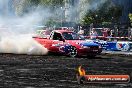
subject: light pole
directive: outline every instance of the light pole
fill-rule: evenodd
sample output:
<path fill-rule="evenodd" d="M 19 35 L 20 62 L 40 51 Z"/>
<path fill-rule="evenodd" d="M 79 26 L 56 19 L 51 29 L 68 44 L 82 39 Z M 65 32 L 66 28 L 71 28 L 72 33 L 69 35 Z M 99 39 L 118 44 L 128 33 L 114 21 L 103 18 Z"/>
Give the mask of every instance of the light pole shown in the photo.
<path fill-rule="evenodd" d="M 114 29 L 114 17 L 112 17 L 111 20 L 111 28 Z"/>
<path fill-rule="evenodd" d="M 61 26 L 62 28 L 63 16 L 63 7 L 61 7 Z"/>
<path fill-rule="evenodd" d="M 97 26 L 98 21 L 98 15 L 96 13 L 95 18 L 96 22 L 95 20 Z"/>

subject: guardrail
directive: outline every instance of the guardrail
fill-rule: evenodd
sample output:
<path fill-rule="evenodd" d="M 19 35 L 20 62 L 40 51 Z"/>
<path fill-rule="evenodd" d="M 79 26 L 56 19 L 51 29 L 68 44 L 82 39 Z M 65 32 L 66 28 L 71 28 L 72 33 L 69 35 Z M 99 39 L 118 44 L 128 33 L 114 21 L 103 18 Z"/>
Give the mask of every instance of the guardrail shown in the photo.
<path fill-rule="evenodd" d="M 109 39 L 113 40 L 117 40 L 118 41 L 119 40 L 124 41 L 128 41 L 129 40 L 130 42 L 130 37 L 109 37 L 111 36 L 107 37 L 101 36 L 97 36 L 96 39 L 105 40 L 111 40 Z M 86 39 L 91 39 L 91 36 L 85 36 Z M 131 40 L 132 40 L 132 39 L 131 38 Z"/>

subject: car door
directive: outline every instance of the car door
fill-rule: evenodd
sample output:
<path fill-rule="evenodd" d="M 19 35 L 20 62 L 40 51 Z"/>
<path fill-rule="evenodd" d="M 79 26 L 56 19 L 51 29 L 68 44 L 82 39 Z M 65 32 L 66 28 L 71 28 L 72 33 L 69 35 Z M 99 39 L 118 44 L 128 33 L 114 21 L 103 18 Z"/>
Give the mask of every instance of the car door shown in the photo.
<path fill-rule="evenodd" d="M 61 46 L 63 43 L 63 39 L 61 35 L 61 33 L 53 32 L 51 36 L 50 37 L 50 45 L 49 43 L 50 47 L 49 50 L 55 52 L 59 52 L 59 50 Z"/>

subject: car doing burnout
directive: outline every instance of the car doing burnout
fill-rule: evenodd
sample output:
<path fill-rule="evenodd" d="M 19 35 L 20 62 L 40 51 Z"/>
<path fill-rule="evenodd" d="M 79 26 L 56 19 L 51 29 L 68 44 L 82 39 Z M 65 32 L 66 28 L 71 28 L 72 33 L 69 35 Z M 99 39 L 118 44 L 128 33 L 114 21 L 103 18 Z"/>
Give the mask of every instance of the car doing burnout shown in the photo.
<path fill-rule="evenodd" d="M 100 44 L 99 44 L 92 42 L 88 42 L 83 38 L 76 33 L 72 31 L 64 30 L 53 30 L 50 35 L 49 37 L 45 38 L 36 37 L 35 40 L 37 41 L 49 50 L 49 52 L 56 52 L 60 53 L 58 52 L 62 51 L 67 54 L 73 57 L 78 56 L 84 56 L 82 55 L 89 56 L 95 56 L 101 53 L 102 52 L 102 48 L 101 48 Z"/>

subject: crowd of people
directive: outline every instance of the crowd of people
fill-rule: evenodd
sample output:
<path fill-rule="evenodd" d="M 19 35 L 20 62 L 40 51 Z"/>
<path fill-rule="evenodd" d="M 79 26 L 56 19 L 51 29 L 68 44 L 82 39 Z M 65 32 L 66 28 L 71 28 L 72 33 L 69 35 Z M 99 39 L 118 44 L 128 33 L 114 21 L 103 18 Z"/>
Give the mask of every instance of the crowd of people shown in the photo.
<path fill-rule="evenodd" d="M 91 40 L 92 38 L 94 40 L 100 37 L 108 38 L 119 37 L 117 35 L 117 31 L 113 30 L 115 29 L 105 28 L 91 28 L 88 33 L 88 30 L 84 29 L 85 28 L 80 27 L 78 31 L 76 30 L 78 29 L 75 29 L 72 27 L 67 28 L 69 27 L 63 27 L 57 30 L 64 30 L 75 31 L 76 32 L 81 36 L 89 36 Z M 50 34 L 51 30 L 50 32 L 48 27 L 44 33 L 49 34 Z M 132 29 L 130 29 L 129 34 L 128 36 L 132 38 Z M 120 31 L 118 31 L 118 35 L 120 35 L 123 33 L 120 34 Z"/>
<path fill-rule="evenodd" d="M 114 34 L 114 30 L 110 30 L 109 28 L 104 28 L 100 29 L 101 32 L 103 37 L 114 37 L 115 33 Z M 94 40 L 95 39 L 99 36 L 99 35 L 96 28 L 92 28 L 90 31 L 90 38 Z M 84 35 L 85 31 L 86 30 L 80 29 L 78 32 L 79 35 Z"/>

